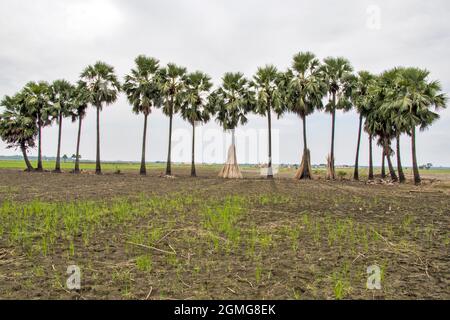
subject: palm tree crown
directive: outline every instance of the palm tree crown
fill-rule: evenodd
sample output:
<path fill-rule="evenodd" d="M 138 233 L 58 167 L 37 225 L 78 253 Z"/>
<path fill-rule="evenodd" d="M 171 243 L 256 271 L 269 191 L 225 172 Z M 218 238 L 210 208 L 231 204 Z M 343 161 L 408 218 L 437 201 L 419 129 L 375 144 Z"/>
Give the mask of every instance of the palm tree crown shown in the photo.
<path fill-rule="evenodd" d="M 278 71 L 276 67 L 272 65 L 265 65 L 267 66 L 258 68 L 257 72 L 254 77 L 252 82 L 252 86 L 256 92 L 255 91 L 256 103 L 256 107 L 255 111 L 260 114 L 265 115 L 271 110 L 276 110 L 281 107 L 282 103 L 281 87 L 279 85 L 282 78 L 282 74 Z"/>
<path fill-rule="evenodd" d="M 210 96 L 211 104 L 213 104 L 216 114 L 216 121 L 220 123 L 224 130 L 231 130 L 236 128 L 239 124 L 243 125 L 248 122 L 247 113 L 253 110 L 254 104 L 253 100 L 254 98 L 253 93 L 250 88 L 249 83 L 242 73 L 232 73 L 225 73 L 222 79 L 222 85 Z"/>
<path fill-rule="evenodd" d="M 15 95 L 13 96 L 5 96 L 0 103 L 0 106 L 4 107 L 4 111 L 0 116 L 0 135 L 4 141 L 8 144 L 8 148 L 12 148 L 24 146 L 29 147 L 35 147 L 35 140 L 37 133 L 37 128 L 36 123 L 32 117 L 23 113 L 21 110 L 23 107 L 23 96 L 20 92 Z"/>
<path fill-rule="evenodd" d="M 323 106 L 322 99 L 326 91 L 326 88 L 320 73 L 320 62 L 313 54 L 309 52 L 299 53 L 294 56 L 292 67 L 293 76 L 288 88 L 288 110 L 293 112 L 302 117 L 312 114 L 316 109 L 320 110 Z"/>
<path fill-rule="evenodd" d="M 207 74 L 197 71 L 187 75 L 186 82 L 185 94 L 181 108 L 181 115 L 183 119 L 189 121 L 192 125 L 196 122 L 204 122 L 208 121 L 210 117 L 210 113 L 208 109 L 208 97 L 210 90 L 212 87 L 211 78 Z"/>
<path fill-rule="evenodd" d="M 136 113 L 140 113 L 149 114 L 151 111 L 151 107 L 157 107 L 161 105 L 160 83 L 159 74 L 159 60 L 141 55 L 135 59 L 136 66 L 129 74 L 125 76 L 125 81 L 123 86 L 123 90 L 127 96 L 128 100 L 133 107 L 133 111 Z"/>
<path fill-rule="evenodd" d="M 330 97 L 329 102 L 326 106 L 326 112 L 332 112 L 337 109 L 347 111 L 352 107 L 351 103 L 349 99 L 351 95 L 352 89 L 355 83 L 355 76 L 352 74 L 353 68 L 347 59 L 341 57 L 335 58 L 330 57 L 324 59 L 324 63 L 321 67 L 322 76 L 327 86 Z"/>
<path fill-rule="evenodd" d="M 166 115 L 174 114 L 178 112 L 183 102 L 184 93 L 185 87 L 186 75 L 187 71 L 186 68 L 175 65 L 176 64 L 169 63 L 165 68 L 161 69 L 160 75 L 161 77 L 161 88 L 163 95 L 164 102 L 163 111 Z"/>
<path fill-rule="evenodd" d="M 90 99 L 92 104 L 101 110 L 103 104 L 109 105 L 116 101 L 120 90 L 120 84 L 115 74 L 114 67 L 100 61 L 87 67 L 81 74 L 81 79 L 86 85 L 86 87 L 90 93 Z"/>
<path fill-rule="evenodd" d="M 5 110 L 0 115 L 0 138 L 7 143 L 7 148 L 20 148 L 22 152 L 28 172 L 34 169 L 28 159 L 27 150 L 35 146 L 35 139 L 38 132 L 35 119 L 24 112 L 24 97 L 22 93 L 18 93 L 11 97 L 9 96 L 5 96 L 0 103 L 0 106 L 3 106 Z"/>

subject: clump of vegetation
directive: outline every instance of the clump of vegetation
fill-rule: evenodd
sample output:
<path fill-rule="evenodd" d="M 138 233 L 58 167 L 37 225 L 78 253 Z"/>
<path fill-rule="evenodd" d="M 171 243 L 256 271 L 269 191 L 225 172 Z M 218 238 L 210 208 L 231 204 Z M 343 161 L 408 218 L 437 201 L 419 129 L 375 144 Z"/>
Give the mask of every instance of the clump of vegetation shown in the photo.
<path fill-rule="evenodd" d="M 147 255 L 143 255 L 136 258 L 136 265 L 137 269 L 143 272 L 150 272 L 152 269 L 152 263 L 151 256 Z"/>
<path fill-rule="evenodd" d="M 203 211 L 203 221 L 202 223 L 204 227 L 212 232 L 217 236 L 224 236 L 227 241 L 228 250 L 230 247 L 237 247 L 240 240 L 240 230 L 237 225 L 240 217 L 244 211 L 245 199 L 242 197 L 232 196 L 234 197 L 226 197 L 224 201 L 217 203 L 212 203 L 205 207 Z M 217 249 L 219 239 L 215 236 L 214 245 Z"/>

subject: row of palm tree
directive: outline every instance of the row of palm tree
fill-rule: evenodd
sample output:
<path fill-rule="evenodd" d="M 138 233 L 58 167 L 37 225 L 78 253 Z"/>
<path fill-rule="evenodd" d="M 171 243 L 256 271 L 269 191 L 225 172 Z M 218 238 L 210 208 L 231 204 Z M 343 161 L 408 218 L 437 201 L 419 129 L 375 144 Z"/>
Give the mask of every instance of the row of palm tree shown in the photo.
<path fill-rule="evenodd" d="M 140 174 L 146 174 L 145 158 L 148 117 L 154 108 L 162 108 L 163 113 L 169 117 L 169 138 L 166 174 L 171 176 L 171 145 L 173 117 L 178 114 L 193 127 L 191 176 L 196 176 L 194 152 L 195 148 L 195 127 L 214 118 L 223 128 L 232 132 L 233 144 L 236 126 L 247 123 L 249 113 L 259 114 L 267 118 L 268 133 L 268 166 L 267 177 L 272 179 L 272 141 L 271 137 L 272 113 L 280 117 L 287 113 L 295 113 L 300 117 L 303 129 L 303 153 L 301 165 L 295 177 L 302 179 L 312 179 L 310 153 L 307 142 L 307 117 L 316 111 L 323 110 L 331 115 L 331 146 L 328 162 L 327 179 L 335 179 L 335 132 L 337 111 L 348 111 L 354 108 L 359 114 L 359 128 L 354 173 L 354 179 L 359 181 L 359 159 L 362 130 L 366 131 L 369 137 L 369 179 L 374 179 L 372 143 L 375 138 L 382 149 L 382 178 L 386 177 L 384 161 L 387 159 L 391 180 L 405 182 L 405 175 L 401 164 L 400 138 L 403 133 L 411 136 L 414 179 L 415 183 L 420 183 L 416 152 L 416 128 L 427 129 L 439 116 L 435 111 L 446 106 L 446 98 L 438 81 L 429 81 L 429 71 L 416 68 L 395 68 L 376 76 L 364 70 L 355 74 L 349 61 L 344 58 L 327 58 L 321 61 L 311 52 L 300 52 L 293 57 L 291 68 L 283 72 L 272 65 L 261 66 L 250 80 L 241 73 L 226 73 L 219 88 L 212 90 L 213 85 L 209 76 L 201 71 L 188 73 L 186 68 L 170 63 L 163 68 L 157 59 L 141 55 L 135 59 L 135 65 L 120 84 L 113 67 L 101 61 L 89 66 L 81 74 L 78 83 L 74 85 L 64 80 L 57 80 L 50 84 L 46 82 L 30 82 L 14 96 L 5 96 L 1 103 L 5 110 L 0 116 L 0 137 L 11 147 L 21 148 L 28 170 L 34 170 L 27 156 L 27 149 L 35 147 L 36 137 L 38 142 L 38 161 L 36 170 L 42 171 L 42 128 L 56 122 L 59 127 L 55 172 L 61 172 L 60 161 L 61 137 L 63 120 L 68 117 L 79 122 L 74 172 L 79 174 L 79 153 L 82 123 L 89 105 L 95 107 L 97 116 L 96 173 L 101 174 L 100 147 L 100 114 L 104 106 L 110 105 L 116 101 L 120 92 L 124 92 L 135 113 L 144 115 L 144 123 Z M 395 152 L 397 156 L 397 175 L 391 158 Z M 396 153 L 391 147 L 396 140 Z"/>

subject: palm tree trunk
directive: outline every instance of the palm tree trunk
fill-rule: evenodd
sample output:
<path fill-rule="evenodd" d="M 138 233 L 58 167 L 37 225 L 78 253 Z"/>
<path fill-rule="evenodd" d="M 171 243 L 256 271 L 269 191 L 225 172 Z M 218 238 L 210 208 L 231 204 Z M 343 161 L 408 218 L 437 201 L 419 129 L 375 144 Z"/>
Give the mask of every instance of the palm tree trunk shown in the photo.
<path fill-rule="evenodd" d="M 412 129 L 411 133 L 412 147 L 412 155 L 413 167 L 414 179 L 414 183 L 417 185 L 421 183 L 421 179 L 418 167 L 416 151 L 416 134 L 415 125 Z"/>
<path fill-rule="evenodd" d="M 382 153 L 382 157 L 381 174 L 381 178 L 384 179 L 386 178 L 385 161 L 386 157 L 384 146 L 383 148 Z"/>
<path fill-rule="evenodd" d="M 148 113 L 145 113 L 144 116 L 144 124 L 143 137 L 142 150 L 141 161 L 140 174 L 142 175 L 146 175 L 146 156 L 145 158 L 146 150 L 146 143 L 147 129 L 147 125 Z"/>
<path fill-rule="evenodd" d="M 399 181 L 400 183 L 404 183 L 406 180 L 403 170 L 401 161 L 400 146 L 400 134 L 398 134 L 396 138 L 397 160 L 397 165 L 399 177 Z"/>
<path fill-rule="evenodd" d="M 235 129 L 234 127 L 231 131 L 232 133 L 232 146 L 235 146 L 236 144 Z"/>
<path fill-rule="evenodd" d="M 24 143 L 21 143 L 21 146 L 20 146 L 23 156 L 25 163 L 27 168 L 26 171 L 32 171 L 33 169 L 32 164 L 31 164 L 27 155 L 26 148 Z"/>
<path fill-rule="evenodd" d="M 334 155 L 334 148 L 335 132 L 336 112 L 336 95 L 337 94 L 333 93 L 333 101 L 332 122 L 332 134 L 331 149 L 329 162 L 329 175 L 328 179 L 335 180 L 335 167 L 334 162 L 335 164 Z"/>
<path fill-rule="evenodd" d="M 79 123 L 77 139 L 76 153 L 75 166 L 74 173 L 80 173 L 79 160 L 79 154 L 80 144 L 81 134 L 82 122 L 82 118 L 83 117 L 79 116 Z"/>
<path fill-rule="evenodd" d="M 192 155 L 191 172 L 191 177 L 196 177 L 195 159 L 195 124 L 193 121 L 192 126 L 192 130 L 193 128 L 192 135 Z"/>
<path fill-rule="evenodd" d="M 311 179 L 312 177 L 310 160 L 310 156 L 307 144 L 307 139 L 306 120 L 306 116 L 301 116 L 303 129 L 303 142 L 304 146 L 303 151 L 302 162 L 300 166 L 301 172 L 297 173 L 296 176 L 300 179 Z"/>
<path fill-rule="evenodd" d="M 170 176 L 172 174 L 171 169 L 171 147 L 172 131 L 173 113 L 173 106 L 171 102 L 171 104 L 169 114 L 169 136 L 168 155 L 166 169 L 166 175 Z"/>
<path fill-rule="evenodd" d="M 38 116 L 38 154 L 37 171 L 43 171 L 42 156 L 42 129 L 41 116 L 38 112 L 37 118 Z"/>
<path fill-rule="evenodd" d="M 100 152 L 100 106 L 97 106 L 97 120 L 96 129 L 97 133 L 96 150 L 96 174 L 101 174 Z"/>
<path fill-rule="evenodd" d="M 374 180 L 374 176 L 373 161 L 373 138 L 371 134 L 369 136 L 369 171 L 368 180 Z"/>
<path fill-rule="evenodd" d="M 268 153 L 269 158 L 267 176 L 268 179 L 272 179 L 273 178 L 272 161 L 272 148 L 271 129 L 271 108 L 269 103 L 267 114 L 268 120 L 268 141 L 269 155 Z"/>
<path fill-rule="evenodd" d="M 388 164 L 388 166 L 392 182 L 393 181 L 398 181 L 398 179 L 394 168 L 391 160 L 390 149 L 388 141 L 386 139 L 384 149 L 385 147 L 385 152 Z"/>
<path fill-rule="evenodd" d="M 362 129 L 363 116 L 361 115 L 360 114 L 359 121 L 359 128 L 358 135 L 357 148 L 355 161 L 354 176 L 354 180 L 358 181 L 359 179 L 359 156 L 361 139 Z"/>
<path fill-rule="evenodd" d="M 58 122 L 59 120 L 58 138 L 57 154 L 55 167 L 54 172 L 59 173 L 61 172 L 60 159 L 61 143 L 62 125 L 62 121 L 63 119 L 62 114 L 60 111 Z"/>

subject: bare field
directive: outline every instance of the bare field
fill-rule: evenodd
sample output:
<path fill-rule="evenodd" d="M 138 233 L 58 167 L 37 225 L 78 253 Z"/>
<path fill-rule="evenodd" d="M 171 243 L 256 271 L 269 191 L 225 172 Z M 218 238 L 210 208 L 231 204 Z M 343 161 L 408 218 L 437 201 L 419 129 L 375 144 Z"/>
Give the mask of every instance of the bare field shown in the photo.
<path fill-rule="evenodd" d="M 236 181 L 218 179 L 216 167 L 198 167 L 199 178 L 188 178 L 189 168 L 175 167 L 176 178 L 161 178 L 162 168 L 151 168 L 146 178 L 130 172 L 97 176 L 90 173 L 81 174 L 27 173 L 16 170 L 0 170 L 0 298 L 51 299 L 354 299 L 450 299 L 450 186 L 445 178 L 432 176 L 425 186 L 369 184 L 346 181 L 298 181 L 290 179 L 291 171 L 283 171 L 278 178 L 271 181 L 259 178 L 257 170 L 245 170 L 246 179 Z M 73 292 L 66 288 L 68 265 L 77 265 L 81 270 L 81 289 Z M 377 264 L 381 271 L 381 290 L 366 289 L 367 267 Z"/>

